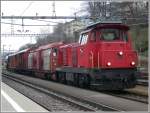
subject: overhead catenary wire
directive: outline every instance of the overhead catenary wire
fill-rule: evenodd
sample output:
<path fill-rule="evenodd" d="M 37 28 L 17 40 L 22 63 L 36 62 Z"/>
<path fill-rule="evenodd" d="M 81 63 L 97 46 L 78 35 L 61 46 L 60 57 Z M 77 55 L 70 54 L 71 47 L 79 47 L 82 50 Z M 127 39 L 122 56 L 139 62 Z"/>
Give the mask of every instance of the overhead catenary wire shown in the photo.
<path fill-rule="evenodd" d="M 18 37 L 30 37 L 33 36 L 31 37 L 40 36 L 46 36 L 50 35 L 50 33 L 38 34 L 28 34 L 24 33 L 26 34 L 1 34 L 1 37 L 9 37 L 13 36 Z"/>
<path fill-rule="evenodd" d="M 20 15 L 21 16 L 25 13 L 34 2 L 34 1 L 30 2 L 29 4 L 23 11 Z M 15 25 L 13 24 L 15 23 L 11 24 L 11 25 Z M 6 31 L 8 29 L 7 27 Z M 2 16 L 3 16 L 3 15 L 2 14 Z"/>
<path fill-rule="evenodd" d="M 52 25 L 48 24 L 46 25 L 25 25 L 24 23 L 24 26 L 58 26 L 56 25 Z M 17 24 L 15 23 L 11 24 L 13 23 L 1 22 L 3 24 L 8 24 L 15 25 L 22 26 L 22 24 Z"/>
<path fill-rule="evenodd" d="M 53 23 L 62 23 L 60 22 L 48 21 L 44 20 L 34 19 L 31 20 L 40 21 Z"/>
<path fill-rule="evenodd" d="M 11 18 L 16 19 L 30 19 L 34 20 L 41 19 L 94 19 L 92 18 L 102 19 L 100 17 L 96 17 L 86 16 L 76 16 L 78 17 L 72 16 L 55 16 L 57 17 L 53 16 L 1 16 L 1 19 L 13 19 Z M 128 20 L 137 19 L 135 20 L 141 19 L 142 21 L 142 19 L 144 20 L 148 20 L 148 17 L 126 17 L 124 18 L 117 18 L 119 19 L 124 20 Z"/>
<path fill-rule="evenodd" d="M 1 16 L 1 19 L 13 19 L 11 18 L 16 19 L 75 19 L 75 17 L 76 16 Z M 80 16 L 76 17 L 78 19 L 90 19 L 90 17 L 86 16 L 81 16 L 79 17 Z"/>
<path fill-rule="evenodd" d="M 34 2 L 34 1 L 30 2 L 29 4 L 23 11 L 20 15 L 21 16 L 27 11 Z"/>
<path fill-rule="evenodd" d="M 43 25 L 25 25 L 24 23 L 24 26 L 58 26 L 56 25 L 49 25 L 51 24 Z M 20 24 L 12 23 L 14 24 L 6 22 L 0 22 L 3 24 L 10 24 L 15 25 L 22 26 L 22 24 Z M 129 24 L 129 26 L 138 25 L 145 24 L 149 24 L 147 23 L 138 23 L 136 24 L 132 23 L 134 24 Z"/>
<path fill-rule="evenodd" d="M 34 2 L 33 1 L 29 3 L 29 4 L 23 11 L 20 15 L 21 16 L 25 13 Z M 13 25 L 13 24 L 14 23 L 10 24 Z"/>

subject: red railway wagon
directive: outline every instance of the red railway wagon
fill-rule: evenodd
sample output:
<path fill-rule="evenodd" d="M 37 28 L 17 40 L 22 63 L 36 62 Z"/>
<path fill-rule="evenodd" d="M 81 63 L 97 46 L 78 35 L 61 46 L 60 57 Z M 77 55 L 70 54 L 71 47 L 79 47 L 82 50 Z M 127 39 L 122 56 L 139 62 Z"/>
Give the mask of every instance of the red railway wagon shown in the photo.
<path fill-rule="evenodd" d="M 8 69 L 12 69 L 12 70 L 16 68 L 16 64 L 15 66 L 16 62 L 15 64 L 15 58 L 14 54 L 12 54 L 8 56 L 8 60 L 7 63 L 8 61 L 7 66 Z"/>
<path fill-rule="evenodd" d="M 75 51 L 76 51 L 76 46 L 77 48 L 79 44 L 77 43 L 72 43 L 70 44 L 66 44 L 59 47 L 59 48 L 62 53 L 62 66 L 74 66 L 72 67 L 77 66 L 77 55 Z"/>
<path fill-rule="evenodd" d="M 12 68 L 16 70 L 17 71 L 23 71 L 27 69 L 27 59 L 28 53 L 30 50 L 31 49 L 27 49 L 20 51 L 8 56 L 8 63 L 9 61 L 8 67 L 11 69 Z"/>
<path fill-rule="evenodd" d="M 41 46 L 35 49 L 31 50 L 28 56 L 28 68 L 31 73 L 34 74 L 39 77 L 47 77 L 55 71 L 55 68 L 59 66 L 60 64 L 59 60 L 60 61 L 61 61 L 58 47 L 64 43 L 60 42 L 55 42 L 57 43 L 52 43 L 47 45 Z"/>
<path fill-rule="evenodd" d="M 60 82 L 72 84 L 83 87 L 87 87 L 88 86 L 106 90 L 112 90 L 129 88 L 133 88 L 136 84 L 136 80 L 138 76 L 137 74 L 138 56 L 136 51 L 132 48 L 132 44 L 128 26 L 117 21 L 105 21 L 88 26 L 81 34 L 78 43 L 64 44 L 62 42 L 52 43 L 47 45 L 41 46 L 35 49 L 29 50 L 27 54 L 26 60 L 25 60 L 28 66 L 27 71 L 29 71 L 36 75 L 41 77 L 45 77 Z M 13 57 L 10 57 L 10 61 L 13 62 Z M 19 57 L 16 61 L 17 62 L 19 61 Z"/>

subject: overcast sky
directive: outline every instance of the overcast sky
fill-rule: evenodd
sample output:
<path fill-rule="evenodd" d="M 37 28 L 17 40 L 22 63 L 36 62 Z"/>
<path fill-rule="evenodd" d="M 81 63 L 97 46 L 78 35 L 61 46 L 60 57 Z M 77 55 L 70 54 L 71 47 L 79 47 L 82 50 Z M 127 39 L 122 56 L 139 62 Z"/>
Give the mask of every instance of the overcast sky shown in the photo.
<path fill-rule="evenodd" d="M 3 15 L 6 16 L 12 16 L 10 15 L 19 16 L 35 16 L 37 12 L 39 16 L 52 16 L 53 12 L 53 10 L 52 5 L 53 1 L 1 1 L 1 15 L 3 11 Z M 56 15 L 59 16 L 73 16 L 75 11 L 78 11 L 81 7 L 81 3 L 82 5 L 83 1 L 55 1 L 55 5 Z M 5 47 L 8 51 L 9 47 L 11 47 L 11 50 L 17 50 L 21 46 L 32 41 L 32 43 L 35 43 L 35 39 L 30 37 L 1 37 L 1 46 L 3 50 L 3 45 L 5 45 L 4 49 Z M 47 32 L 52 32 L 52 27 L 41 27 L 37 26 L 35 27 L 24 27 L 24 30 L 29 30 L 29 33 L 40 33 L 42 29 L 43 30 L 50 30 Z M 26 20 L 25 19 L 24 24 L 35 24 L 42 25 L 53 24 L 55 23 L 50 23 L 33 20 Z M 10 33 L 11 31 L 11 25 L 3 24 L 1 24 L 1 33 Z M 22 30 L 22 26 L 14 26 L 14 33 L 18 33 L 17 30 Z M 58 21 L 62 22 L 71 21 L 69 20 L 50 20 L 48 21 L 53 21 L 58 22 Z M 19 24 L 21 24 L 21 20 L 14 20 L 14 23 Z M 4 20 L 3 18 L 2 22 L 6 22 L 10 24 L 11 20 Z"/>

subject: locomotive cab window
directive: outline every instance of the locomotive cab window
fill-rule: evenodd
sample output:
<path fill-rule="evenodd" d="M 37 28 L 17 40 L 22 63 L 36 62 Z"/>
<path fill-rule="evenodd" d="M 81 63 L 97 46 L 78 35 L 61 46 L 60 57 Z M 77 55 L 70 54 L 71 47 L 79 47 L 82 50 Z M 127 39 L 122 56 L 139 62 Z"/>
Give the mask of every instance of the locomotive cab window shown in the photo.
<path fill-rule="evenodd" d="M 79 42 L 82 46 L 83 45 L 87 43 L 88 39 L 88 35 L 86 34 L 82 34 L 80 37 Z"/>
<path fill-rule="evenodd" d="M 95 42 L 96 40 L 96 31 L 93 31 L 90 38 L 90 41 Z"/>
<path fill-rule="evenodd" d="M 81 43 L 82 39 L 81 41 L 82 38 L 82 35 L 80 35 L 79 40 L 80 45 Z"/>
<path fill-rule="evenodd" d="M 116 29 L 101 29 L 100 32 L 101 32 L 100 39 L 106 41 L 111 41 L 118 40 L 127 41 L 127 35 L 125 31 L 124 30 Z"/>
<path fill-rule="evenodd" d="M 57 50 L 58 52 L 57 48 L 54 48 L 53 51 L 53 56 L 57 56 Z"/>

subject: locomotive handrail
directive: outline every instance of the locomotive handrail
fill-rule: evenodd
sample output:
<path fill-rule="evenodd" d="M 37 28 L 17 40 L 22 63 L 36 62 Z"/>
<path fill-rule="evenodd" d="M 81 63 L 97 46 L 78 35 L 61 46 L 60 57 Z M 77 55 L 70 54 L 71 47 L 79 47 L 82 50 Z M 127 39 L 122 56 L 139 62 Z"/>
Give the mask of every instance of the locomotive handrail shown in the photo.
<path fill-rule="evenodd" d="M 99 64 L 99 51 L 98 54 L 98 69 L 100 67 Z"/>
<path fill-rule="evenodd" d="M 91 53 L 91 57 L 92 63 L 92 69 L 94 66 L 93 57 L 94 55 L 92 51 L 89 53 Z"/>

